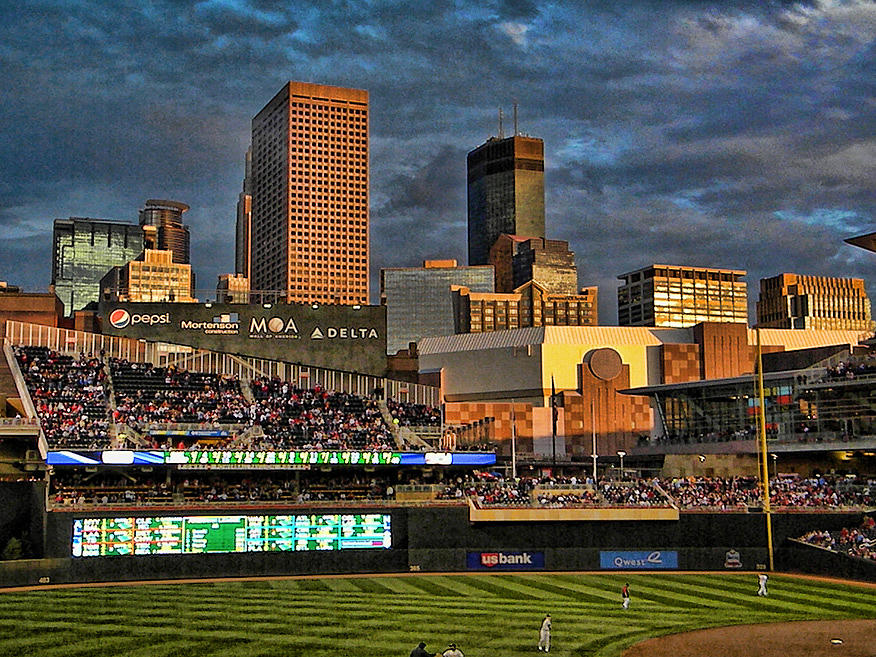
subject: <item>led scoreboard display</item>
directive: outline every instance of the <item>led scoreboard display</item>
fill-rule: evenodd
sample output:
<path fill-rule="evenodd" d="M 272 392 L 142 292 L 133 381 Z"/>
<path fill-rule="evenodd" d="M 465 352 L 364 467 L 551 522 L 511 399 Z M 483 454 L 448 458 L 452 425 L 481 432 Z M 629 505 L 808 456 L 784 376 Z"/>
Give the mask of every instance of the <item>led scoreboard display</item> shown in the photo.
<path fill-rule="evenodd" d="M 387 514 L 328 514 L 264 515 L 115 517 L 74 519 L 72 535 L 72 556 L 77 557 L 139 555 L 328 550 L 391 548 L 391 516 Z"/>

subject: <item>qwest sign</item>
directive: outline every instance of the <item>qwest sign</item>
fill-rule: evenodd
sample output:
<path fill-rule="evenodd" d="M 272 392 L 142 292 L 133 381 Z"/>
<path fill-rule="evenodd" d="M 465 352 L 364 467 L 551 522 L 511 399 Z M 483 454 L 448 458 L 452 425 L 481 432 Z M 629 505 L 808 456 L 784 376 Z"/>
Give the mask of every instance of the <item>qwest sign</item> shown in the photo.
<path fill-rule="evenodd" d="M 497 552 L 467 552 L 467 565 L 468 569 L 480 570 L 484 569 L 497 570 L 544 570 L 545 564 L 544 552 L 536 551 L 511 552 L 501 551 Z"/>
<path fill-rule="evenodd" d="M 636 569 L 640 570 L 653 569 L 678 569 L 678 555 L 677 551 L 600 551 L 600 569 Z"/>
<path fill-rule="evenodd" d="M 132 303 L 105 303 L 100 307 L 105 334 L 158 342 L 166 342 L 234 354 L 297 363 L 309 366 L 383 376 L 386 366 L 386 308 L 381 306 L 353 306 L 305 304 Z"/>

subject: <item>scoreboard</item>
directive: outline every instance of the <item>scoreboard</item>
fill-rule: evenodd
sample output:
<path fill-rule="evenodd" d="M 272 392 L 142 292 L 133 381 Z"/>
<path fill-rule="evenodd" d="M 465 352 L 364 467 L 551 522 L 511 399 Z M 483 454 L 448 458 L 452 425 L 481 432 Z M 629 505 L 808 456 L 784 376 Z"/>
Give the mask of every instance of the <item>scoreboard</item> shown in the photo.
<path fill-rule="evenodd" d="M 85 518 L 74 519 L 72 531 L 72 557 L 138 555 L 294 551 L 391 548 L 391 516 L 387 514 L 297 514 L 283 515 L 164 516 Z"/>

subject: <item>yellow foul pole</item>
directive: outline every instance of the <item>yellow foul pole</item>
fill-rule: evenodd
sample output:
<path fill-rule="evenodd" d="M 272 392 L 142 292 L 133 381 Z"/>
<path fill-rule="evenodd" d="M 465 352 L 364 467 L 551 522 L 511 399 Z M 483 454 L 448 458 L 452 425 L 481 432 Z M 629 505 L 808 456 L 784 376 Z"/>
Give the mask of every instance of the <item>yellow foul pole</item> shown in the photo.
<path fill-rule="evenodd" d="M 767 446 L 766 439 L 765 396 L 764 391 L 760 329 L 756 327 L 757 345 L 757 363 L 759 407 L 758 420 L 758 431 L 760 458 L 761 479 L 763 494 L 763 506 L 766 522 L 768 557 L 768 565 L 769 571 L 774 571 L 774 558 L 772 533 L 770 496 Z"/>

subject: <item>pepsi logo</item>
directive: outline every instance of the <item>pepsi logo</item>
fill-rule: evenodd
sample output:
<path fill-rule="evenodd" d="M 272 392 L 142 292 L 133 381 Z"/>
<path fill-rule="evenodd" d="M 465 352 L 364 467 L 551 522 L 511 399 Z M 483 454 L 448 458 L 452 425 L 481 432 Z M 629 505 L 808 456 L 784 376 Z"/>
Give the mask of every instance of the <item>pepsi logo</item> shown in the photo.
<path fill-rule="evenodd" d="M 117 309 L 112 311 L 109 317 L 110 324 L 115 328 L 122 329 L 128 326 L 131 321 L 131 315 L 124 309 Z"/>

